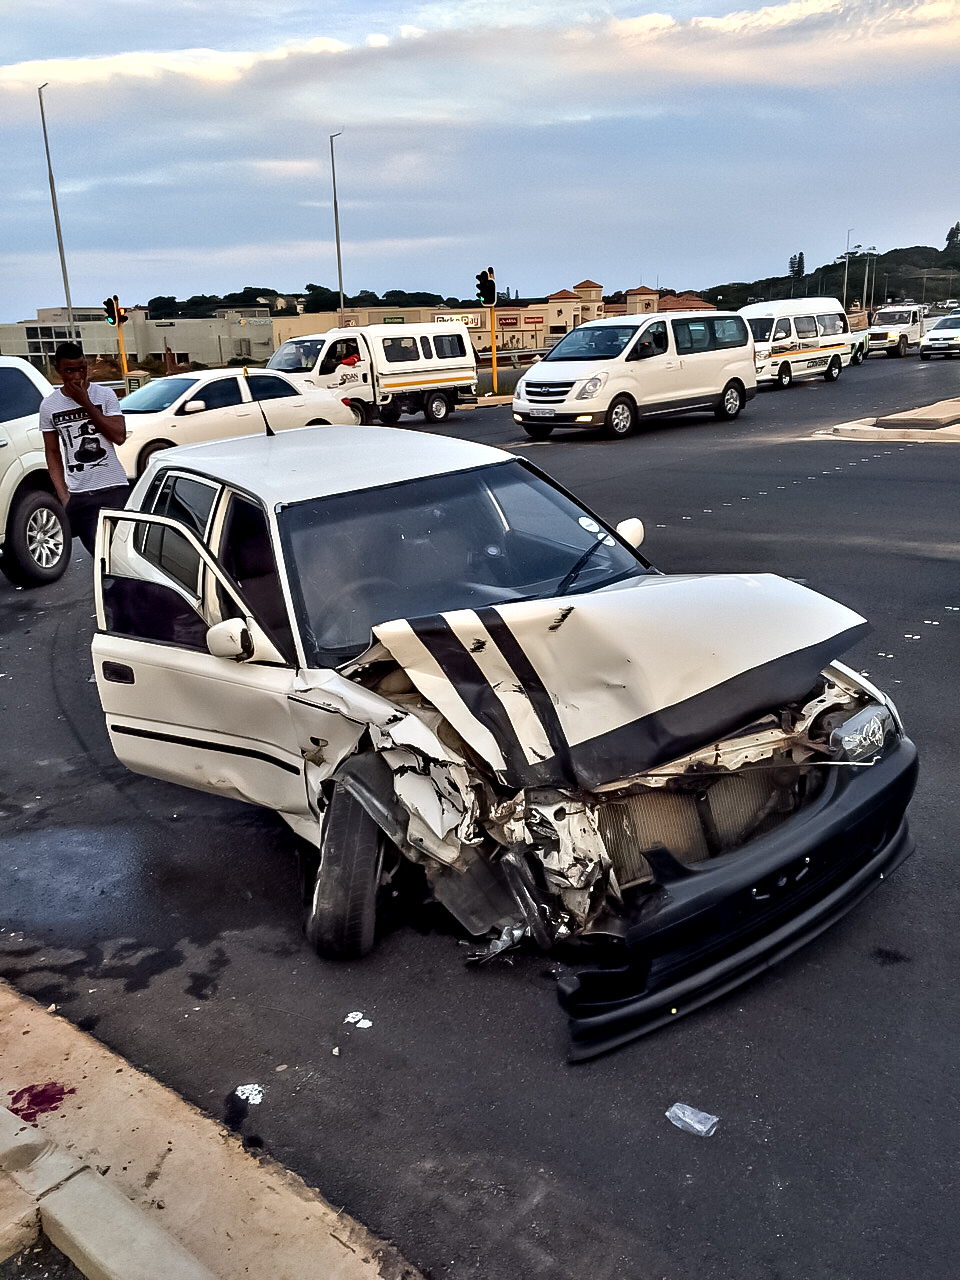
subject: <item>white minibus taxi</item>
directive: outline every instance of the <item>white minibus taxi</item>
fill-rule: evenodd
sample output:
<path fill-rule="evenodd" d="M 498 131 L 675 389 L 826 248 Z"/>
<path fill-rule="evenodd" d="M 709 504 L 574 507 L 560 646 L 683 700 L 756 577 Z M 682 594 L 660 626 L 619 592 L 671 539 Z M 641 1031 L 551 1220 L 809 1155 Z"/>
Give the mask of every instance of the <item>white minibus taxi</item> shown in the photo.
<path fill-rule="evenodd" d="M 711 410 L 718 419 L 734 419 L 756 392 L 753 341 L 747 324 L 734 312 L 692 311 L 648 316 L 628 315 L 589 321 L 566 334 L 538 364 L 523 374 L 516 388 L 512 406 L 514 418 L 533 439 L 546 439 L 555 428 L 598 427 L 611 437 L 629 436 L 641 418 Z"/>
<path fill-rule="evenodd" d="M 863 358 L 863 347 L 851 333 L 848 320 L 840 301 L 827 297 L 807 297 L 749 304 L 739 311 L 751 328 L 755 342 L 757 380 L 759 384 L 771 383 L 782 389 L 788 388 L 795 379 L 821 376 L 828 382 L 836 381 L 844 367 L 853 362 L 859 364 Z"/>
<path fill-rule="evenodd" d="M 283 372 L 305 387 L 322 387 L 347 397 L 364 422 L 396 423 L 402 415 L 422 412 L 427 422 L 442 423 L 457 406 L 476 403 L 477 362 L 468 332 L 461 323 L 380 324 L 333 329 L 325 333 L 296 336 L 285 341 L 268 361 L 267 367 Z"/>

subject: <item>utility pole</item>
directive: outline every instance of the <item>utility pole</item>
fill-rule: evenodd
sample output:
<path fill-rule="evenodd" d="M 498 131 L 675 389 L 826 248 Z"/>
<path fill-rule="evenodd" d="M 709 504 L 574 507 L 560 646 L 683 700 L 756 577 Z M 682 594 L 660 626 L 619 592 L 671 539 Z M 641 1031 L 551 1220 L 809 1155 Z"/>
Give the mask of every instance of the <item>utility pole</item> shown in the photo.
<path fill-rule="evenodd" d="M 337 258 L 339 298 L 338 327 L 342 327 L 343 323 L 344 297 L 343 290 L 341 246 L 335 168 L 334 139 L 342 135 L 342 131 L 329 135 L 331 166 L 336 248 Z"/>
<path fill-rule="evenodd" d="M 852 231 L 856 228 L 851 228 L 847 230 L 844 266 L 843 288 L 842 303 L 844 310 L 846 310 L 847 290 L 850 244 L 850 238 Z"/>
<path fill-rule="evenodd" d="M 79 336 L 74 324 L 73 313 L 64 248 L 62 238 L 55 183 L 52 167 L 44 109 L 43 90 L 49 86 L 47 82 L 38 87 L 38 94 L 44 143 L 53 213 L 64 287 L 69 334 L 75 341 Z"/>

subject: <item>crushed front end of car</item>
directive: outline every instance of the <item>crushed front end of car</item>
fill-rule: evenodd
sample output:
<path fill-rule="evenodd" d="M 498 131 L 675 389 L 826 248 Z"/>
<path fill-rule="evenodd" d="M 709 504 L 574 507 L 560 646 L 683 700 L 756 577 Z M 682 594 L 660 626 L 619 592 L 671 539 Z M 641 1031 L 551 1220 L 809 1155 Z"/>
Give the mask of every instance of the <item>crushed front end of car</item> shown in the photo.
<path fill-rule="evenodd" d="M 374 628 L 378 643 L 349 667 L 350 681 L 361 683 L 380 712 L 366 714 L 367 736 L 332 776 L 361 802 L 404 855 L 423 866 L 433 894 L 491 954 L 528 937 L 543 948 L 575 945 L 584 959 L 560 981 L 560 1000 L 569 1015 L 572 1059 L 591 1057 L 634 1038 L 718 996 L 814 937 L 860 900 L 912 851 L 904 814 L 916 781 L 917 757 L 888 698 L 835 658 L 865 631 L 864 619 L 832 601 L 771 575 L 645 578 L 626 587 L 557 600 L 537 600 L 388 623 Z"/>

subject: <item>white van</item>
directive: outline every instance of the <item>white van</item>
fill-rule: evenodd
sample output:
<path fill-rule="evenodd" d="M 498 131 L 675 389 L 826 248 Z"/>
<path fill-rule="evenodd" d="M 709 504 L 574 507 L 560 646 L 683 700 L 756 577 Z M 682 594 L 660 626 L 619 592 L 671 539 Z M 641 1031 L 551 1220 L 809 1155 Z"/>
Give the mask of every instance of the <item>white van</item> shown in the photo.
<path fill-rule="evenodd" d="M 422 412 L 428 423 L 442 423 L 456 406 L 476 403 L 476 358 L 467 330 L 462 324 L 436 322 L 416 324 L 385 324 L 333 329 L 325 333 L 294 337 L 284 342 L 268 361 L 267 368 L 282 371 L 303 385 L 326 388 L 348 398 L 364 422 L 396 423 L 402 414 Z"/>
<path fill-rule="evenodd" d="M 837 381 L 843 368 L 851 363 L 860 364 L 864 357 L 864 344 L 852 334 L 844 309 L 838 299 L 826 297 L 807 297 L 749 304 L 738 311 L 750 325 L 756 346 L 756 370 L 758 384 L 771 383 L 782 389 L 789 387 L 795 379 L 821 376 L 828 382 Z"/>
<path fill-rule="evenodd" d="M 712 410 L 717 418 L 736 418 L 756 390 L 753 342 L 748 326 L 735 312 L 693 311 L 680 313 L 611 317 L 587 322 L 564 336 L 542 361 L 523 374 L 516 387 L 513 403 L 514 418 L 533 439 L 546 439 L 556 427 L 598 427 L 611 437 L 628 436 L 642 417 Z"/>

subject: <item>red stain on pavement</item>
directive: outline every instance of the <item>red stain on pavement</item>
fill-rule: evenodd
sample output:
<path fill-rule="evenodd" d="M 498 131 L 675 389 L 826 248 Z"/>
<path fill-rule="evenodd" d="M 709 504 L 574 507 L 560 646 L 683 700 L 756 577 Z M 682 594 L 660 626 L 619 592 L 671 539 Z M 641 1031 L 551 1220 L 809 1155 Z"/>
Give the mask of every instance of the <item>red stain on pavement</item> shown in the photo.
<path fill-rule="evenodd" d="M 11 1090 L 8 1095 L 11 1099 L 8 1109 L 26 1122 L 33 1124 L 39 1115 L 57 1111 L 67 1095 L 76 1093 L 75 1087 L 66 1088 L 60 1083 L 51 1081 L 41 1084 L 32 1084 L 15 1091 Z"/>

